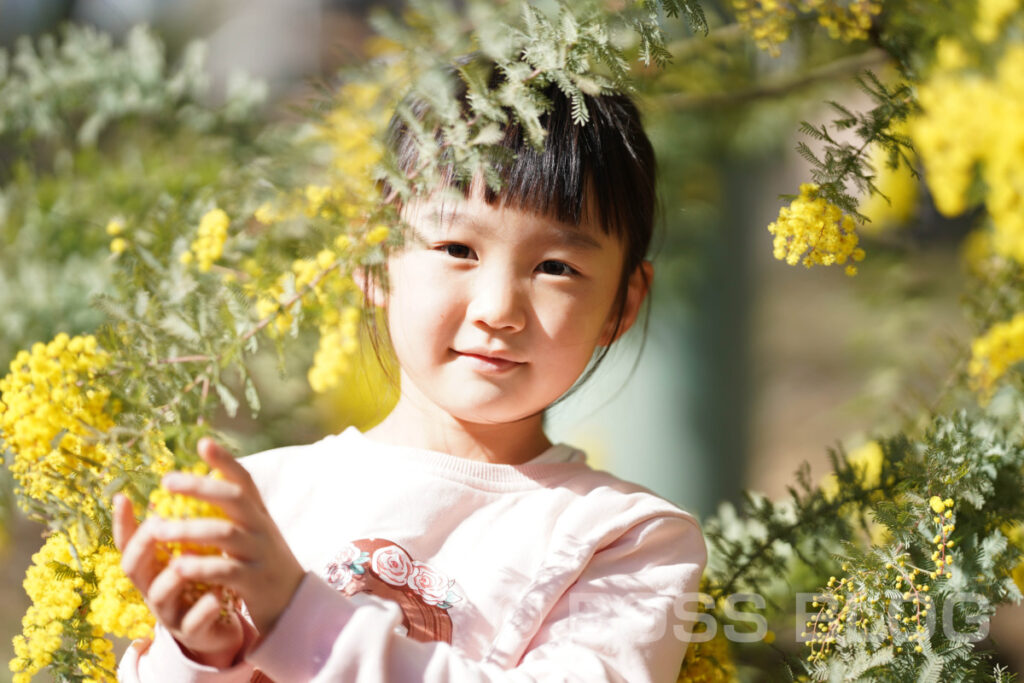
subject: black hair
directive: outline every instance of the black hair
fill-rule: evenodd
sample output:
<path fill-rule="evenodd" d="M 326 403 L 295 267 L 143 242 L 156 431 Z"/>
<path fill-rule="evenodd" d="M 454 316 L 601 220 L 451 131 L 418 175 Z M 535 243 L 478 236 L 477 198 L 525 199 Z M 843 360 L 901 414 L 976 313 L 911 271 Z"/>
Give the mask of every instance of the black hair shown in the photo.
<path fill-rule="evenodd" d="M 620 240 L 625 251 L 612 313 L 615 323 L 612 339 L 619 335 L 626 306 L 629 278 L 645 258 L 651 242 L 656 210 L 656 165 L 653 147 L 644 131 L 640 114 L 631 98 L 623 94 L 583 95 L 589 119 L 584 125 L 573 121 L 573 101 L 552 84 L 541 92 L 551 105 L 539 120 L 546 133 L 543 149 L 533 147 L 522 124 L 514 120 L 505 126 L 498 146 L 507 152 L 506 158 L 494 160 L 493 166 L 501 182 L 498 190 L 486 186 L 483 199 L 491 206 L 502 206 L 539 214 L 573 227 L 594 221 L 604 233 Z M 388 128 L 388 148 L 398 169 L 410 176 L 420 163 L 414 132 L 403 118 L 395 114 Z M 474 179 L 459 177 L 453 164 L 441 164 L 441 184 L 457 190 L 468 199 Z M 605 344 L 570 392 L 589 379 L 611 347 Z M 472 116 L 466 90 L 459 76 L 453 76 L 459 87 L 457 95 L 466 119 Z M 414 100 L 406 108 L 420 122 L 429 115 L 429 104 Z M 371 341 L 379 359 L 382 347 L 373 316 L 368 316 L 371 326 Z M 503 77 L 496 69 L 489 86 L 498 87 Z M 393 198 L 396 194 L 385 182 L 382 192 Z"/>

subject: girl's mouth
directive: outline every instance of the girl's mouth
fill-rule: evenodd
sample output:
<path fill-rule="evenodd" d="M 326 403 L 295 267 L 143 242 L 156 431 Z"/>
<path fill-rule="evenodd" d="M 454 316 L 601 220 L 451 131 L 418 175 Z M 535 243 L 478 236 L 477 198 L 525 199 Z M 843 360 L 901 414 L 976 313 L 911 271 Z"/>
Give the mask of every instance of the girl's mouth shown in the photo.
<path fill-rule="evenodd" d="M 473 353 L 461 352 L 456 351 L 459 357 L 465 359 L 475 370 L 491 374 L 496 374 L 505 372 L 524 364 L 523 363 L 502 358 Z"/>

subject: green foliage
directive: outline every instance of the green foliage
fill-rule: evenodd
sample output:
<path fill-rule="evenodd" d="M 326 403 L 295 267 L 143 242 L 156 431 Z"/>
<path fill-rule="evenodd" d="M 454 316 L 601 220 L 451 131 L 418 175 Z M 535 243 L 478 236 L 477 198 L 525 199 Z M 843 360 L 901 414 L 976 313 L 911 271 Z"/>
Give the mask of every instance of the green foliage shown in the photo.
<path fill-rule="evenodd" d="M 320 284 L 382 261 L 382 249 L 364 233 L 375 222 L 397 223 L 390 202 L 432 190 L 448 171 L 463 179 L 481 174 L 493 187 L 508 153 L 496 146 L 505 125 L 520 123 L 533 144 L 542 146 L 548 88 L 556 88 L 572 101 L 574 121 L 587 124 L 586 95 L 646 87 L 663 93 L 740 90 L 735 97 L 706 100 L 715 106 L 789 94 L 798 85 L 742 90 L 757 80 L 756 60 L 730 44 L 744 34 L 725 26 L 710 33 L 707 64 L 670 64 L 674 53 L 696 54 L 701 36 L 670 44 L 671 18 L 684 17 L 692 35 L 729 20 L 690 0 L 638 0 L 615 12 L 602 2 L 440 2 L 417 0 L 401 18 L 379 14 L 373 24 L 395 48 L 340 77 L 344 84 L 373 84 L 379 91 L 365 118 L 395 112 L 414 132 L 420 164 L 408 174 L 386 157 L 374 172 L 393 189 L 383 203 L 360 213 L 334 195 L 314 203 L 308 196 L 327 182 L 336 152 L 324 138 L 333 112 L 347 104 L 328 98 L 314 105 L 310 123 L 272 123 L 260 118 L 258 86 L 238 87 L 220 107 L 208 104 L 201 47 L 187 48 L 179 66 L 168 67 L 158 40 L 140 28 L 119 45 L 88 29 L 69 27 L 61 38 L 21 43 L 12 58 L 0 54 L 0 142 L 12 161 L 0 168 L 0 360 L 55 333 L 95 331 L 113 360 L 98 379 L 120 402 L 116 428 L 96 438 L 121 457 L 102 477 L 84 474 L 76 484 L 105 498 L 123 488 L 140 504 L 157 481 L 151 466 L 166 445 L 180 466 L 190 461 L 196 439 L 226 418 L 259 414 L 265 399 L 252 365 L 263 348 L 276 348 L 280 367 L 325 311 L 352 303 L 348 294 L 323 295 Z M 920 641 L 889 627 L 888 610 L 906 592 L 902 567 L 917 567 L 934 615 L 948 609 L 958 632 L 1022 596 L 1010 576 L 1024 554 L 1009 530 L 1024 518 L 1024 396 L 1011 383 L 984 408 L 956 399 L 945 414 L 923 416 L 929 427 L 879 439 L 882 455 L 875 475 L 841 450 L 833 453 L 834 485 L 816 484 L 802 468 L 784 501 L 748 493 L 740 510 L 727 506 L 704 526 L 711 552 L 704 588 L 717 601 L 739 591 L 764 594 L 774 620 L 790 619 L 797 591 L 859 597 L 856 618 L 819 613 L 820 624 L 857 624 L 828 634 L 810 661 L 780 647 L 773 676 L 803 671 L 818 680 L 1008 680 L 967 637 L 934 628 Z M 871 36 L 899 67 L 894 83 L 866 72 L 856 80 L 873 103 L 866 113 L 835 103 L 832 125 L 801 127 L 822 149 L 799 146 L 825 199 L 857 216 L 857 193 L 880 193 L 866 150 L 876 144 L 887 150 L 890 164 L 913 161 L 911 142 L 899 126 L 917 112 L 915 77 L 929 65 L 938 31 L 927 23 L 943 9 L 910 0 L 890 4 Z M 983 326 L 1022 310 L 1020 266 L 1005 263 L 972 291 L 969 306 Z M 200 220 L 215 208 L 229 216 L 230 236 L 214 267 L 205 271 L 188 262 Z M 28 511 L 55 529 L 94 527 L 86 535 L 106 534 L 110 525 L 56 499 L 27 502 Z M 60 651 L 52 667 L 60 679 L 77 680 L 81 656 L 73 648 Z M 934 520 L 933 496 L 954 501 L 955 531 Z M 952 561 L 941 575 L 933 568 L 937 534 Z M 112 218 L 124 223 L 117 250 L 105 228 Z M 637 65 L 676 68 L 660 77 L 633 73 Z M 269 203 L 279 212 L 272 221 L 255 217 Z M 317 264 L 303 280 L 295 262 Z M 971 604 L 956 603 L 964 591 L 978 598 Z M 955 1 L 962 18 L 975 10 Z M 58 578 L 73 570 L 53 566 Z"/>
<path fill-rule="evenodd" d="M 801 132 L 817 141 L 822 147 L 822 152 L 816 153 L 804 142 L 798 142 L 797 151 L 811 165 L 811 178 L 819 186 L 820 196 L 863 221 L 868 220 L 858 211 L 859 195 L 882 193 L 874 181 L 876 171 L 868 165 L 868 153 L 871 145 L 876 144 L 886 149 L 889 165 L 894 168 L 901 162 L 909 168 L 914 169 L 911 143 L 907 135 L 899 132 L 900 126 L 916 109 L 910 84 L 900 81 L 894 86 L 887 86 L 870 70 L 855 79 L 857 83 L 870 98 L 875 106 L 866 112 L 854 112 L 838 102 L 829 102 L 838 115 L 830 124 L 835 132 L 851 130 L 856 134 L 856 143 L 842 142 L 831 134 L 827 125 L 816 126 L 803 121 L 800 127 Z"/>
<path fill-rule="evenodd" d="M 810 665 L 809 672 L 815 680 L 931 680 L 939 674 L 950 680 L 991 680 L 987 653 L 973 649 L 978 623 L 988 621 L 997 605 L 1021 600 L 1021 593 L 1009 575 L 1024 559 L 1024 548 L 1008 543 L 1005 531 L 1024 517 L 1024 501 L 1016 494 L 1024 484 L 1024 395 L 1006 389 L 985 410 L 977 408 L 938 418 L 922 435 L 912 438 L 902 434 L 880 441 L 883 455 L 876 481 L 866 481 L 863 465 L 851 463 L 842 452 L 834 453 L 836 485 L 827 491 L 810 485 L 803 470 L 789 500 L 780 504 L 750 495 L 739 514 L 727 507 L 705 526 L 711 554 L 704 590 L 717 599 L 739 591 L 774 596 L 776 618 L 792 619 L 792 594 L 816 591 L 825 576 L 834 575 L 824 596 L 843 594 L 847 604 L 854 595 L 862 601 L 852 613 L 838 620 L 845 628 L 832 634 L 827 657 Z M 903 607 L 909 584 L 900 578 L 895 567 L 920 568 L 920 585 L 927 585 L 933 618 L 920 652 L 892 620 L 890 609 L 909 616 Z M 955 530 L 949 535 L 950 577 L 933 577 L 936 525 L 929 497 L 954 500 Z M 840 591 L 830 588 L 836 576 L 846 577 L 853 587 Z M 871 525 L 885 533 L 872 539 Z"/>
<path fill-rule="evenodd" d="M 94 329 L 103 318 L 88 306 L 89 296 L 109 289 L 113 271 L 104 228 L 109 220 L 119 217 L 131 229 L 158 203 L 200 201 L 223 173 L 253 156 L 246 139 L 253 135 L 261 87 L 238 88 L 221 107 L 208 105 L 202 45 L 187 47 L 180 65 L 170 69 L 165 62 L 162 45 L 150 32 L 140 27 L 130 32 L 123 46 L 114 46 L 110 38 L 85 27 L 68 26 L 61 40 L 44 36 L 37 46 L 23 39 L 12 56 L 0 59 L 0 146 L 9 162 L 0 166 L 0 272 L 0 361 L 5 366 L 16 350 L 64 331 L 74 334 Z"/>

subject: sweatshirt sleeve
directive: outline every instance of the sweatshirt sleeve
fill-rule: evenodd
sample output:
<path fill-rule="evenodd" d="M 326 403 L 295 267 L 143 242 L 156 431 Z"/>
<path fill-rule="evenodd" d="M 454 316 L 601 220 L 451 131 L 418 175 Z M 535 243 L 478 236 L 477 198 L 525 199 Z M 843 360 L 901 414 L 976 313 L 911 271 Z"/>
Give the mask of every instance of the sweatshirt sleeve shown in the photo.
<path fill-rule="evenodd" d="M 513 668 L 469 659 L 444 642 L 418 642 L 393 631 L 402 619 L 398 605 L 358 593 L 349 599 L 312 574 L 308 574 L 270 634 L 246 658 L 274 681 L 362 682 L 367 681 L 410 681 L 471 683 L 549 681 L 586 681 L 675 682 L 687 645 L 675 614 L 683 594 L 696 592 L 707 555 L 702 537 L 695 523 L 688 518 L 663 516 L 637 524 L 596 554 L 568 590 L 564 591 L 535 629 L 527 647 Z"/>
<path fill-rule="evenodd" d="M 143 683 L 171 681 L 178 683 L 248 683 L 253 673 L 253 665 L 243 661 L 228 669 L 220 669 L 199 664 L 185 655 L 177 642 L 163 626 L 158 623 L 155 628 L 153 641 L 137 640 L 132 643 L 120 661 L 117 674 L 119 683 Z M 257 635 L 255 629 L 247 620 L 242 619 L 244 634 L 243 651 L 251 646 Z"/>

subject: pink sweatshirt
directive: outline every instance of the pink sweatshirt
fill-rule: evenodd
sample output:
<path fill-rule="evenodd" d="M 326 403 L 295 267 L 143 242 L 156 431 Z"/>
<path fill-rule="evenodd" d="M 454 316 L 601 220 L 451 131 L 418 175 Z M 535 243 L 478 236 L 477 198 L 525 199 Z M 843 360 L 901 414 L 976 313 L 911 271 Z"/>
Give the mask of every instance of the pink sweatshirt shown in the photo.
<path fill-rule="evenodd" d="M 352 429 L 310 445 L 277 449 L 242 459 L 297 559 L 309 572 L 270 633 L 248 646 L 243 662 L 224 671 L 199 665 L 187 658 L 167 631 L 158 626 L 153 643 L 135 642 L 122 659 L 118 679 L 125 682 L 220 683 L 251 681 L 521 681 L 675 681 L 686 648 L 681 595 L 696 592 L 707 553 L 695 519 L 646 489 L 588 467 L 582 452 L 560 444 L 521 466 L 489 464 L 432 451 L 381 444 Z"/>

